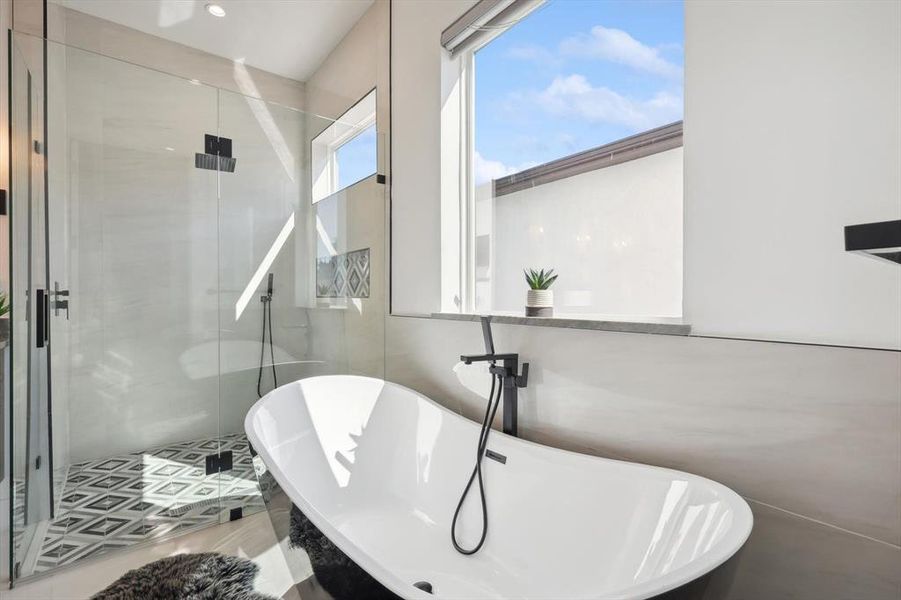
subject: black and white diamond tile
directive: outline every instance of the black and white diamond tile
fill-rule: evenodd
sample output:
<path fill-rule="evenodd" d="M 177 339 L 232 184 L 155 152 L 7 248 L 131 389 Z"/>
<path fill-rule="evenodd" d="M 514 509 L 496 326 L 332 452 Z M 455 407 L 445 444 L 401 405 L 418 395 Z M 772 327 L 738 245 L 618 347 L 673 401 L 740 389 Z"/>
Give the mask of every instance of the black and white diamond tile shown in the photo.
<path fill-rule="evenodd" d="M 370 249 L 366 248 L 324 258 L 320 258 L 317 262 L 317 297 L 342 298 L 370 298 Z"/>
<path fill-rule="evenodd" d="M 57 515 L 48 527 L 34 571 L 43 572 L 90 556 L 169 535 L 198 526 L 216 523 L 233 508 L 242 508 L 245 515 L 265 508 L 246 438 L 242 433 L 217 438 L 178 443 L 142 452 L 71 465 L 60 494 Z M 225 473 L 206 475 L 204 461 L 208 453 L 233 451 L 233 469 Z"/>

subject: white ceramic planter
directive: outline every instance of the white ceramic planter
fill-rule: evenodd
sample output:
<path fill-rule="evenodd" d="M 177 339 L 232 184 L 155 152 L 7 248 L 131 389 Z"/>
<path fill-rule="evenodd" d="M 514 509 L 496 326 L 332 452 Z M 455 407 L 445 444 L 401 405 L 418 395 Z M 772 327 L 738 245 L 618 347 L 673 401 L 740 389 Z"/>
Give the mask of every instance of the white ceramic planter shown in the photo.
<path fill-rule="evenodd" d="M 527 291 L 526 308 L 526 316 L 553 316 L 553 290 L 537 290 L 531 289 Z"/>
<path fill-rule="evenodd" d="M 527 300 L 526 305 L 532 307 L 553 307 L 553 291 L 549 289 L 545 290 L 538 290 L 530 289 L 527 293 Z"/>

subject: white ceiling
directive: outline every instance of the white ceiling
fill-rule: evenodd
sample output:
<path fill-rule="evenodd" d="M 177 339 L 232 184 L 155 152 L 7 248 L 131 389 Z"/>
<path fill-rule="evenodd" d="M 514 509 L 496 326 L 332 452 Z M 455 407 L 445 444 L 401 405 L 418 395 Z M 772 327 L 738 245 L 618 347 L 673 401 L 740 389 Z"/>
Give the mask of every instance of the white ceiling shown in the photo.
<path fill-rule="evenodd" d="M 205 0 L 50 0 L 75 10 L 92 15 L 156 36 L 233 60 L 243 60 L 245 64 L 300 81 L 306 81 L 369 7 L 374 0 L 213 0 L 226 10 L 226 16 L 218 19 L 207 12 Z"/>

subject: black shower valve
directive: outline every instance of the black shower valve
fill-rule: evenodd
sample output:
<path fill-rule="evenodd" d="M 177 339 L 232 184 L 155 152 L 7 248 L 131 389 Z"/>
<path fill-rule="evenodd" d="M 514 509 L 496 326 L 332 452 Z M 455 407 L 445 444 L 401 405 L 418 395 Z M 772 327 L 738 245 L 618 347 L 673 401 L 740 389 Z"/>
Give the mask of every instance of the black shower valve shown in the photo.
<path fill-rule="evenodd" d="M 494 375 L 504 378 L 505 382 L 509 382 L 508 385 L 515 385 L 516 387 L 525 388 L 528 382 L 529 363 L 523 363 L 521 375 L 516 373 L 513 366 L 506 365 L 494 365 L 489 368 L 489 372 Z"/>

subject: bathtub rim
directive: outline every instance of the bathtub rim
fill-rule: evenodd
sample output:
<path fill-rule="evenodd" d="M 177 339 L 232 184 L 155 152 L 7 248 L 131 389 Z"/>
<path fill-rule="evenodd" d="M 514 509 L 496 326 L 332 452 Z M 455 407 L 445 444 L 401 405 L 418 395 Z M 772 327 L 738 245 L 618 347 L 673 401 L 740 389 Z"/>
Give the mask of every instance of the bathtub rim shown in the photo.
<path fill-rule="evenodd" d="M 746 543 L 753 529 L 753 514 L 746 500 L 728 486 L 702 476 L 675 469 L 637 462 L 613 459 L 562 449 L 506 434 L 494 428 L 491 436 L 502 436 L 512 442 L 525 444 L 552 454 L 558 454 L 582 461 L 600 461 L 616 463 L 633 468 L 673 474 L 681 478 L 703 483 L 714 489 L 726 499 L 734 512 L 733 524 L 720 542 L 725 550 L 713 558 L 709 553 L 657 578 L 616 590 L 611 594 L 592 600 L 646 600 L 679 588 L 710 573 L 734 556 Z M 380 583 L 399 596 L 413 600 L 434 600 L 435 596 L 419 590 L 384 567 L 373 557 L 361 549 L 342 533 L 300 493 L 281 470 L 260 441 L 253 428 L 254 416 L 261 410 L 268 398 L 277 392 L 294 386 L 299 387 L 305 380 L 355 379 L 386 384 L 410 393 L 443 411 L 447 416 L 477 428 L 477 423 L 406 386 L 380 378 L 360 375 L 319 375 L 296 380 L 273 389 L 255 402 L 246 415 L 244 423 L 245 432 L 256 453 L 260 455 L 273 477 L 289 498 L 331 542 Z"/>

